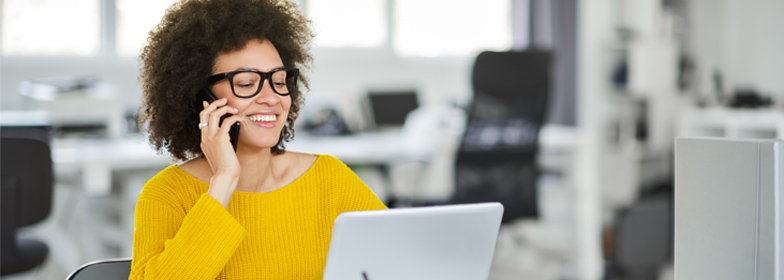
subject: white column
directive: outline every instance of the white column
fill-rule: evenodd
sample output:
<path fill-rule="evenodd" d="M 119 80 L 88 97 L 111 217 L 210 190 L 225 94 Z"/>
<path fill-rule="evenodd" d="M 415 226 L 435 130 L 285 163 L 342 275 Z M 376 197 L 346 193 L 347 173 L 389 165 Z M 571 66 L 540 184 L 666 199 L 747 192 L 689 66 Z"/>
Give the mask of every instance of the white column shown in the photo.
<path fill-rule="evenodd" d="M 576 124 L 582 137 L 579 142 L 576 157 L 577 168 L 574 183 L 576 198 L 575 212 L 576 218 L 576 267 L 577 279 L 596 280 L 603 276 L 603 262 L 601 248 L 601 230 L 600 159 L 603 143 L 603 129 L 607 116 L 609 90 L 608 73 L 606 65 L 608 50 L 613 37 L 612 10 L 613 0 L 582 0 L 578 2 L 577 37 L 577 114 Z"/>

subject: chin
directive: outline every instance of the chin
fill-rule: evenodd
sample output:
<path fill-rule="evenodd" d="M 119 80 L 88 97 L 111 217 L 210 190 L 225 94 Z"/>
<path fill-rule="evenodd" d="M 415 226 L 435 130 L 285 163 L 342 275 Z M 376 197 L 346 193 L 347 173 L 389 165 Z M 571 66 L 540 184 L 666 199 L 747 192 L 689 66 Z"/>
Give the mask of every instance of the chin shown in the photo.
<path fill-rule="evenodd" d="M 278 139 L 276 138 L 274 139 L 255 139 L 251 141 L 241 141 L 241 146 L 243 146 L 253 150 L 257 150 L 270 149 L 278 144 Z"/>

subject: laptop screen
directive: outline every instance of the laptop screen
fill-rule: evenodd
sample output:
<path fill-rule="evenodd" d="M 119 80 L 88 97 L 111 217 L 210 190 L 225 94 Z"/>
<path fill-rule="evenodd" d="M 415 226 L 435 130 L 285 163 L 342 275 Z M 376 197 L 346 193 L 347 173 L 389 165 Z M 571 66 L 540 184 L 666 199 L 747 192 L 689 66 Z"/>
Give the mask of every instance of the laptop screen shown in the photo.
<path fill-rule="evenodd" d="M 371 91 L 368 95 L 371 111 L 374 121 L 375 127 L 398 127 L 403 125 L 408 114 L 419 106 L 416 92 L 412 90 L 406 91 Z"/>

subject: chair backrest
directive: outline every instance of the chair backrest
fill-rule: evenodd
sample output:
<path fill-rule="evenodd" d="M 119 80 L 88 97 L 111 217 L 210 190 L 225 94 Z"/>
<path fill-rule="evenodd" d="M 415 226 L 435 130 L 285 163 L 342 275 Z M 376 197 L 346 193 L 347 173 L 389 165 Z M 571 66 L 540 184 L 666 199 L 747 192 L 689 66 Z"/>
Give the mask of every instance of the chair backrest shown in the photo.
<path fill-rule="evenodd" d="M 52 202 L 53 184 L 53 168 L 51 156 L 49 128 L 45 127 L 0 127 L 0 177 L 9 184 L 13 182 L 15 186 L 4 186 L 3 191 L 15 192 L 15 197 L 3 195 L 2 202 L 15 204 L 14 217 L 6 217 L 6 213 L 3 214 L 3 219 L 15 220 L 14 227 L 26 226 L 41 221 L 50 214 Z M 9 190 L 12 187 L 16 190 Z"/>
<path fill-rule="evenodd" d="M 66 280 L 126 280 L 129 278 L 131 270 L 131 258 L 121 258 L 119 259 L 113 259 L 101 260 L 88 263 L 80 267 L 70 274 Z"/>
<path fill-rule="evenodd" d="M 24 271 L 34 268 L 43 262 L 48 253 L 48 248 L 45 243 L 32 239 L 19 240 L 16 234 L 17 228 L 41 221 L 47 217 L 51 211 L 53 187 L 53 171 L 49 139 L 49 126 L 1 126 L 0 131 L 0 207 L 0 214 L 0 276 Z"/>
<path fill-rule="evenodd" d="M 534 49 L 525 51 L 493 52 L 484 52 L 478 55 L 473 68 L 472 79 L 474 98 L 469 108 L 466 129 L 456 160 L 455 177 L 456 186 L 455 201 L 459 203 L 468 203 L 494 201 L 501 202 L 505 208 L 503 221 L 507 222 L 518 217 L 538 217 L 536 183 L 538 172 L 535 161 L 538 150 L 538 135 L 545 118 L 548 104 L 551 70 L 551 53 Z"/>

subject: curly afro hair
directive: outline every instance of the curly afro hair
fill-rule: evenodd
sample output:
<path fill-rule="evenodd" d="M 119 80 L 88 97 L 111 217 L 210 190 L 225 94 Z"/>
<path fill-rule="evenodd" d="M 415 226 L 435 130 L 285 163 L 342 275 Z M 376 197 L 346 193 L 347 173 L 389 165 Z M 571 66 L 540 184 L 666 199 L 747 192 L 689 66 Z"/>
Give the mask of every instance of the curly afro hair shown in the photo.
<path fill-rule="evenodd" d="M 204 97 L 198 93 L 206 86 L 206 80 L 212 73 L 218 55 L 240 50 L 251 40 L 269 40 L 277 48 L 285 67 L 308 69 L 312 61 L 309 50 L 311 40 L 314 36 L 310 21 L 305 18 L 294 3 L 282 0 L 182 0 L 169 8 L 160 23 L 151 31 L 141 55 L 142 64 L 139 78 L 143 88 L 143 97 L 138 124 L 141 131 L 148 133 L 150 143 L 159 151 L 166 150 L 174 159 L 184 161 L 203 155 L 200 147 L 199 112 L 203 109 L 201 102 Z M 291 93 L 292 103 L 289 114 L 276 146 L 272 147 L 273 154 L 280 154 L 285 150 L 284 143 L 293 139 L 293 127 L 304 99 L 299 88 L 308 87 L 307 77 L 301 74 L 297 91 Z"/>

